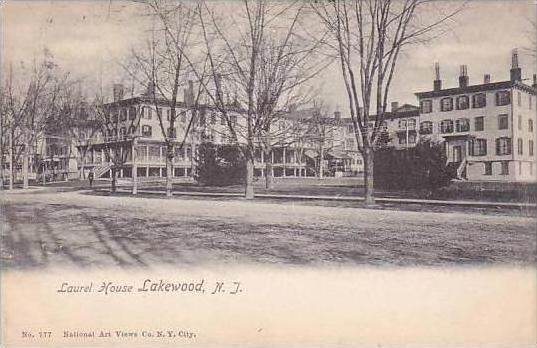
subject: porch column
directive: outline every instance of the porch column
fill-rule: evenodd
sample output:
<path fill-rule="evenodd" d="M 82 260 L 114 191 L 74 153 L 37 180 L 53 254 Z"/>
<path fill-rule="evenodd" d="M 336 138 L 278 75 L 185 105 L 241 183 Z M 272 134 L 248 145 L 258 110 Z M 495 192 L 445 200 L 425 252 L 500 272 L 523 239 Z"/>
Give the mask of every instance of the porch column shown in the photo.
<path fill-rule="evenodd" d="M 282 155 L 283 171 L 283 177 L 286 177 L 286 150 L 284 146 L 282 149 Z"/>
<path fill-rule="evenodd" d="M 132 194 L 137 194 L 138 185 L 137 170 L 137 155 L 136 151 L 137 141 L 137 137 L 133 138 L 131 154 L 132 160 L 132 176 L 131 174 L 133 181 Z"/>

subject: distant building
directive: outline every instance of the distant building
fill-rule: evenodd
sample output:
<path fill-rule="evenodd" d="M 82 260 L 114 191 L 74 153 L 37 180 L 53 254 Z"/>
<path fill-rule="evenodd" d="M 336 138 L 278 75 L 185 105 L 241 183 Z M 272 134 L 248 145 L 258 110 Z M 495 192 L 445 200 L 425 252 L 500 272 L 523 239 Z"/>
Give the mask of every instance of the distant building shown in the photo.
<path fill-rule="evenodd" d="M 459 178 L 475 181 L 535 181 L 537 172 L 535 158 L 536 95 L 537 83 L 534 74 L 532 87 L 523 83 L 516 50 L 512 56 L 512 66 L 510 72 L 510 81 L 491 82 L 490 75 L 485 75 L 482 83 L 470 86 L 466 66 L 461 66 L 458 88 L 443 88 L 438 65 L 435 66 L 436 77 L 432 91 L 415 93 L 420 102 L 419 136 L 444 142 L 448 161 L 456 170 Z"/>

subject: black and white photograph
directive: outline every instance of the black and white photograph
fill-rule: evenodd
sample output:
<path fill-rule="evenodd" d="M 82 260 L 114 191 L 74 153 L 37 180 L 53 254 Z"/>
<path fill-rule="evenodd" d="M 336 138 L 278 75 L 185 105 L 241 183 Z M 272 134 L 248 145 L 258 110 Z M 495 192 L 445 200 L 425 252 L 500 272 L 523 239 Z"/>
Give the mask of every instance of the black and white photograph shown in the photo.
<path fill-rule="evenodd" d="M 537 3 L 529 0 L 224 0 L 5 0 L 0 5 L 0 345 L 7 347 L 136 346 L 293 347 L 533 347 L 537 342 L 537 26 Z"/>

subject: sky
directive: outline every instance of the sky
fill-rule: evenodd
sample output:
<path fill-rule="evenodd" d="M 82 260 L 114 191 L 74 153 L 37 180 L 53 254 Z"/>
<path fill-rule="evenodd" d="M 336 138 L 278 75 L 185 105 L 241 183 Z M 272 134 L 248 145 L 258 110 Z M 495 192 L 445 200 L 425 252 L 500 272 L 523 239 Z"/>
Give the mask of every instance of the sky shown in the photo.
<path fill-rule="evenodd" d="M 63 69 L 71 72 L 74 76 L 83 77 L 88 85 L 95 86 L 102 82 L 106 89 L 113 83 L 122 82 L 128 86 L 118 62 L 127 56 L 131 47 L 135 46 L 144 34 L 147 19 L 141 16 L 135 5 L 121 1 L 20 1 L 8 0 L 0 5 L 1 37 L 0 58 L 4 64 L 10 61 L 16 63 L 21 60 L 29 61 L 46 47 L 53 53 L 56 61 Z M 467 64 L 471 84 L 481 83 L 484 74 L 491 74 L 492 81 L 508 80 L 512 48 L 518 48 L 520 64 L 524 78 L 529 78 L 536 72 L 535 61 L 524 48 L 532 47 L 536 34 L 530 22 L 536 18 L 536 2 L 523 0 L 472 0 L 467 3 L 465 10 L 450 23 L 448 32 L 441 37 L 425 44 L 407 46 L 400 59 L 390 94 L 390 101 L 416 104 L 415 92 L 432 90 L 433 64 L 439 61 L 444 88 L 455 87 L 458 82 L 459 65 Z M 330 107 L 345 112 L 347 102 L 342 77 L 335 63 L 314 81 L 315 85 L 319 86 L 322 97 Z M 453 0 L 440 3 L 456 6 L 462 2 Z"/>

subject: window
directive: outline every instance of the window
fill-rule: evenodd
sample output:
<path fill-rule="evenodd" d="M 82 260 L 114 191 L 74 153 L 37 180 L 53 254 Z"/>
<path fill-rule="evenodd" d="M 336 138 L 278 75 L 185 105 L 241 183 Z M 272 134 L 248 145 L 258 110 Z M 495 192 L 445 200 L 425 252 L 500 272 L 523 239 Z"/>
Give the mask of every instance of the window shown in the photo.
<path fill-rule="evenodd" d="M 201 126 L 205 126 L 206 122 L 206 116 L 205 112 L 201 112 L 199 115 L 199 123 Z"/>
<path fill-rule="evenodd" d="M 484 129 L 484 117 L 482 116 L 478 117 L 477 116 L 474 120 L 474 130 L 477 131 L 483 131 Z"/>
<path fill-rule="evenodd" d="M 350 134 L 354 134 L 354 128 L 353 124 L 349 124 L 351 125 L 347 125 L 347 133 Z"/>
<path fill-rule="evenodd" d="M 148 125 L 143 125 L 142 128 L 142 136 L 147 137 L 151 137 L 152 135 L 152 127 Z"/>
<path fill-rule="evenodd" d="M 486 106 L 486 94 L 482 93 L 477 93 L 479 94 L 474 94 L 472 97 L 472 107 L 475 108 L 482 108 Z"/>
<path fill-rule="evenodd" d="M 214 125 L 215 123 L 216 125 L 216 120 L 217 116 L 215 112 L 212 112 L 210 116 L 210 123 Z"/>
<path fill-rule="evenodd" d="M 523 141 L 520 137 L 519 139 L 518 137 L 517 142 L 518 155 L 523 155 Z"/>
<path fill-rule="evenodd" d="M 518 130 L 522 130 L 522 117 L 520 114 L 518 117 Z"/>
<path fill-rule="evenodd" d="M 456 106 L 457 110 L 461 110 L 468 109 L 469 107 L 469 97 L 467 96 L 458 96 L 456 100 Z"/>
<path fill-rule="evenodd" d="M 511 138 L 505 137 L 501 138 L 497 138 L 496 141 L 496 155 L 509 155 L 512 153 L 512 149 Z"/>
<path fill-rule="evenodd" d="M 122 108 L 120 111 L 120 121 L 124 121 L 127 120 L 127 109 Z"/>
<path fill-rule="evenodd" d="M 507 161 L 501 161 L 501 170 L 500 175 L 508 175 L 509 173 L 509 162 Z"/>
<path fill-rule="evenodd" d="M 506 105 L 510 104 L 510 92 L 508 91 L 498 91 L 496 94 L 496 105 L 499 106 Z"/>
<path fill-rule="evenodd" d="M 529 132 L 533 132 L 533 121 L 534 120 L 530 119 L 528 121 L 528 130 Z"/>
<path fill-rule="evenodd" d="M 152 109 L 149 107 L 145 107 L 145 118 L 147 119 L 151 119 L 152 117 Z"/>
<path fill-rule="evenodd" d="M 134 107 L 130 107 L 129 110 L 129 120 L 135 120 L 136 116 L 136 108 Z"/>
<path fill-rule="evenodd" d="M 508 116 L 507 114 L 503 114 L 498 116 L 498 129 L 502 130 L 503 129 L 508 129 L 509 127 Z"/>
<path fill-rule="evenodd" d="M 167 134 L 169 138 L 176 138 L 176 129 L 174 128 L 168 128 L 167 130 Z"/>
<path fill-rule="evenodd" d="M 226 119 L 223 113 L 222 115 L 221 113 L 220 118 L 220 125 L 226 125 Z"/>
<path fill-rule="evenodd" d="M 136 127 L 134 126 L 130 126 L 129 129 L 129 134 L 134 134 L 136 129 Z"/>
<path fill-rule="evenodd" d="M 522 95 L 520 91 L 517 91 L 517 105 L 520 106 L 522 105 Z"/>
<path fill-rule="evenodd" d="M 440 102 L 441 104 L 441 111 L 449 111 L 453 110 L 453 99 L 450 97 L 445 97 L 447 98 L 442 98 Z"/>
<path fill-rule="evenodd" d="M 416 142 L 416 133 L 409 133 L 408 136 L 408 142 L 411 144 L 415 144 Z"/>
<path fill-rule="evenodd" d="M 167 121 L 171 121 L 171 109 L 166 109 L 166 117 Z"/>
<path fill-rule="evenodd" d="M 529 147 L 528 150 L 529 156 L 534 156 L 534 141 L 530 139 L 528 143 Z"/>
<path fill-rule="evenodd" d="M 414 119 L 408 119 L 407 124 L 408 129 L 415 129 L 416 127 L 416 120 Z"/>
<path fill-rule="evenodd" d="M 469 119 L 463 118 L 456 120 L 456 131 L 459 132 L 465 132 L 469 131 L 470 126 L 469 125 Z"/>
<path fill-rule="evenodd" d="M 453 121 L 451 120 L 443 120 L 440 125 L 442 134 L 448 133 L 452 133 L 453 131 Z"/>
<path fill-rule="evenodd" d="M 181 112 L 180 113 L 180 119 L 182 123 L 186 123 L 186 113 L 187 112 L 183 111 Z"/>
<path fill-rule="evenodd" d="M 431 134 L 433 131 L 433 123 L 430 121 L 425 121 L 420 123 L 420 134 Z"/>
<path fill-rule="evenodd" d="M 403 119 L 400 119 L 398 123 L 399 129 L 404 130 L 406 129 L 407 125 L 407 120 Z"/>
<path fill-rule="evenodd" d="M 485 167 L 485 171 L 484 175 L 492 175 L 492 162 L 484 162 Z"/>
<path fill-rule="evenodd" d="M 425 101 L 421 101 L 421 105 L 420 105 L 422 114 L 423 113 L 431 113 L 432 111 L 432 101 L 430 100 L 423 100 Z"/>
<path fill-rule="evenodd" d="M 476 139 L 475 141 L 473 140 L 469 142 L 469 155 L 472 156 L 485 156 L 487 153 L 487 140 L 485 139 Z"/>
<path fill-rule="evenodd" d="M 126 127 L 122 127 L 120 130 L 120 136 L 122 136 L 122 137 L 126 135 L 126 131 L 127 131 Z"/>
<path fill-rule="evenodd" d="M 233 125 L 237 125 L 237 117 L 236 115 L 232 115 L 231 117 L 230 115 L 230 120 Z"/>

